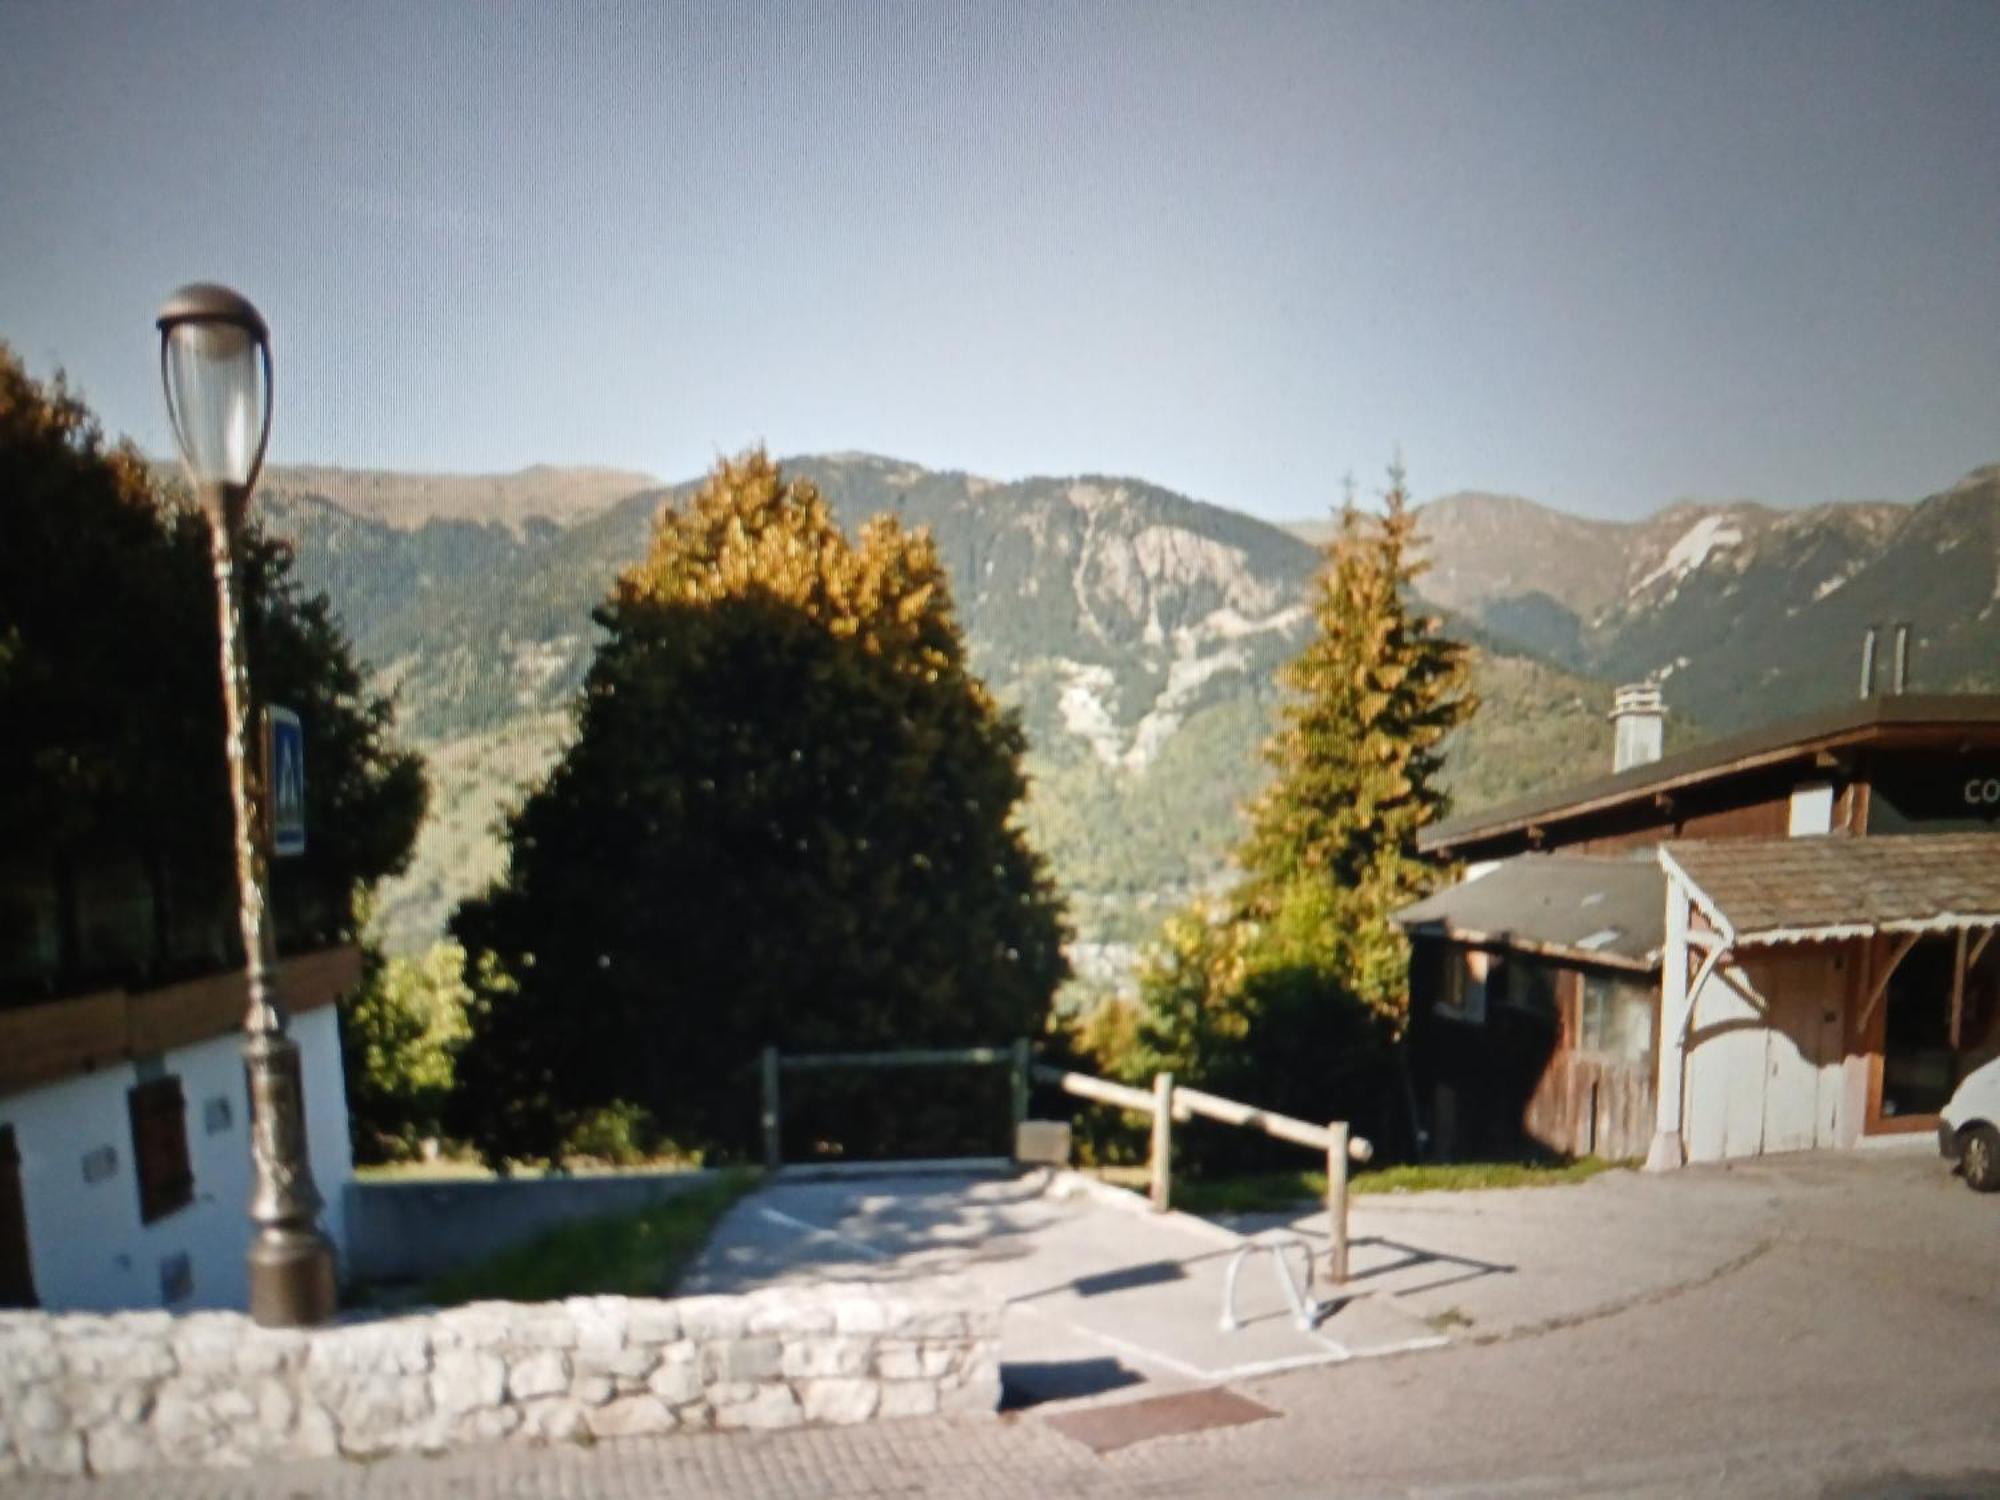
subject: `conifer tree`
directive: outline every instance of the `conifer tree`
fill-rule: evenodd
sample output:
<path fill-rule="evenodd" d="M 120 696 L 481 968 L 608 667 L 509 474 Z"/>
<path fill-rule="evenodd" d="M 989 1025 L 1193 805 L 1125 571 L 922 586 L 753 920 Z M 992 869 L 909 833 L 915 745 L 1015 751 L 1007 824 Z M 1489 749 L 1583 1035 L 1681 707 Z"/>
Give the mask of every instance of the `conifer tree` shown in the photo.
<path fill-rule="evenodd" d="M 1436 873 L 1417 853 L 1417 833 L 1446 808 L 1439 774 L 1441 741 L 1474 709 L 1466 650 L 1419 609 L 1410 586 L 1422 570 L 1403 475 L 1394 468 L 1382 515 L 1368 518 L 1347 503 L 1312 592 L 1313 637 L 1281 675 L 1290 695 L 1265 752 L 1275 778 L 1250 809 L 1250 829 L 1238 853 L 1242 879 L 1220 902 L 1202 903 L 1170 920 L 1142 966 L 1136 1041 L 1123 1056 L 1104 1060 L 1130 1077 L 1170 1068 L 1179 1078 L 1307 1118 L 1379 1119 L 1393 1092 L 1385 1046 L 1400 1033 L 1405 1013 L 1407 947 L 1390 916 L 1427 891 Z M 1240 1142 L 1190 1136 L 1189 1153 L 1214 1163 L 1241 1153 Z"/>
<path fill-rule="evenodd" d="M 1442 635 L 1439 620 L 1422 612 L 1411 588 L 1424 569 L 1401 465 L 1393 467 L 1381 517 L 1365 517 L 1348 502 L 1313 589 L 1314 637 L 1281 675 L 1292 696 L 1265 751 L 1276 777 L 1252 808 L 1250 833 L 1238 857 L 1248 877 L 1242 899 L 1249 914 L 1285 928 L 1288 913 L 1321 925 L 1329 915 L 1339 944 L 1338 977 L 1373 1010 L 1401 1026 L 1406 949 L 1389 916 L 1428 891 L 1436 873 L 1417 851 L 1418 832 L 1445 812 L 1448 797 L 1439 782 L 1441 741 L 1475 709 L 1465 646 Z"/>
<path fill-rule="evenodd" d="M 799 1051 L 998 1042 L 1039 1032 L 1065 968 L 1061 906 L 1014 818 L 1025 788 L 1022 732 L 969 671 L 944 571 L 929 538 L 878 517 L 850 543 L 817 489 L 756 453 L 720 465 L 689 504 L 663 511 L 648 556 L 621 577 L 597 618 L 608 633 L 585 682 L 574 744 L 510 821 L 507 876 L 453 920 L 467 951 L 473 1036 L 459 1062 L 464 1122 L 490 1158 L 549 1157 L 582 1114 L 618 1099 L 646 1108 L 683 1148 L 742 1147 L 754 1136 L 754 1059 L 766 1044 Z M 838 1123 L 849 1146 L 870 1127 L 865 1096 Z"/>

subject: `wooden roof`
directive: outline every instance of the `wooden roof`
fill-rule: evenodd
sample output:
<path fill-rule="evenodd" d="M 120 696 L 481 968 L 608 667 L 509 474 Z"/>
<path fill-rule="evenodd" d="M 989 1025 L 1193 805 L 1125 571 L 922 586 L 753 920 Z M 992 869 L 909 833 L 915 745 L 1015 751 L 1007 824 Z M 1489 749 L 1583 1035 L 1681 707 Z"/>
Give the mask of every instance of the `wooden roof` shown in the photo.
<path fill-rule="evenodd" d="M 1920 739 L 1926 731 L 1983 729 L 2000 736 L 2000 694 L 1937 695 L 1906 694 L 1855 701 L 1703 743 L 1622 772 L 1586 780 L 1556 792 L 1536 794 L 1440 823 L 1420 834 L 1419 845 L 1425 852 L 1449 852 L 1478 841 L 1601 811 L 1715 779 L 1865 743 Z"/>
<path fill-rule="evenodd" d="M 1861 937 L 1883 932 L 1915 933 L 2000 925 L 2000 832 L 1859 838 L 1836 834 L 1802 838 L 1670 842 L 1660 847 L 1659 861 L 1732 946 Z"/>

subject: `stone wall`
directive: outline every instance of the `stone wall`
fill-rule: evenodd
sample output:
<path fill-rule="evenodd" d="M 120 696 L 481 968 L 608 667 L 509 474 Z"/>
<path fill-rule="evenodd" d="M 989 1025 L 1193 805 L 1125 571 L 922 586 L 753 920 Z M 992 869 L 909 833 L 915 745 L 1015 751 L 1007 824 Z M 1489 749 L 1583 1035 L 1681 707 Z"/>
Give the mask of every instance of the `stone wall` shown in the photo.
<path fill-rule="evenodd" d="M 842 1286 L 666 1300 L 599 1297 L 544 1304 L 484 1303 L 305 1331 L 260 1329 L 237 1313 L 67 1315 L 0 1312 L 0 1476 L 21 1472 L 104 1473 L 154 1466 L 190 1467 L 443 1449 L 493 1441 L 575 1442 L 711 1428 L 769 1428 L 950 1412 L 991 1412 L 998 1406 L 998 1308 Z"/>

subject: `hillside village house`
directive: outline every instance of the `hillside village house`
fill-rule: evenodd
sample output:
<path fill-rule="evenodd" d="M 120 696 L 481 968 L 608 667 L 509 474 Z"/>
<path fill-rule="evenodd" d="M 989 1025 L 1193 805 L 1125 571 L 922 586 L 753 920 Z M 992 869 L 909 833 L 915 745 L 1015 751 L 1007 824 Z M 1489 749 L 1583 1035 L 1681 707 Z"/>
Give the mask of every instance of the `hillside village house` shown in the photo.
<path fill-rule="evenodd" d="M 1881 695 L 1661 757 L 1661 695 L 1649 685 L 1619 691 L 1616 766 L 1611 776 L 1437 825 L 1423 847 L 1464 866 L 1460 881 L 1397 915 L 1411 938 L 1411 1060 L 1433 1152 L 1448 1157 L 1533 1149 L 1646 1161 L 1656 1168 L 1805 1148 L 1865 1146 L 1938 1130 L 1937 1114 L 1964 1075 L 2000 1050 L 2000 696 Z"/>
<path fill-rule="evenodd" d="M 0 1306 L 75 1309 L 243 1307 L 248 1297 L 249 1100 L 241 1050 L 247 987 L 234 950 L 234 895 L 170 887 L 140 862 L 108 853 L 58 870 L 0 853 Z M 326 1202 L 321 1221 L 337 1248 L 344 1246 L 343 1186 L 353 1176 L 335 1002 L 359 978 L 359 957 L 297 869 L 281 877 L 276 903 L 282 954 L 279 982 L 300 1051 L 311 1168 Z"/>

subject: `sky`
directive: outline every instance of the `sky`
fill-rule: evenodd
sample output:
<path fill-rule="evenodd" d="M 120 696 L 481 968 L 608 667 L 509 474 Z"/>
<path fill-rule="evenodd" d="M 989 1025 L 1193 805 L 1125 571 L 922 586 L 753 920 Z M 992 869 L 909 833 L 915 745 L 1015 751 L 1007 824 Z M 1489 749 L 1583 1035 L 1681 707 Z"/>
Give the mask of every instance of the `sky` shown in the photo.
<path fill-rule="evenodd" d="M 540 463 L 613 465 L 678 480 L 755 441 L 779 454 L 859 449 L 986 475 L 1125 473 L 1278 520 L 1323 514 L 1350 472 L 1367 488 L 1400 451 L 1419 497 L 1469 488 L 1527 495 L 1579 513 L 1629 518 L 1676 499 L 1918 498 L 2000 453 L 2000 4 L 1904 3 L 1019 4 L 247 5 L 0 0 L 0 333 L 40 376 L 64 366 L 113 431 L 169 452 L 151 318 L 176 284 L 220 279 L 252 297 L 272 325 L 277 376 L 272 461 L 486 473 Z"/>

